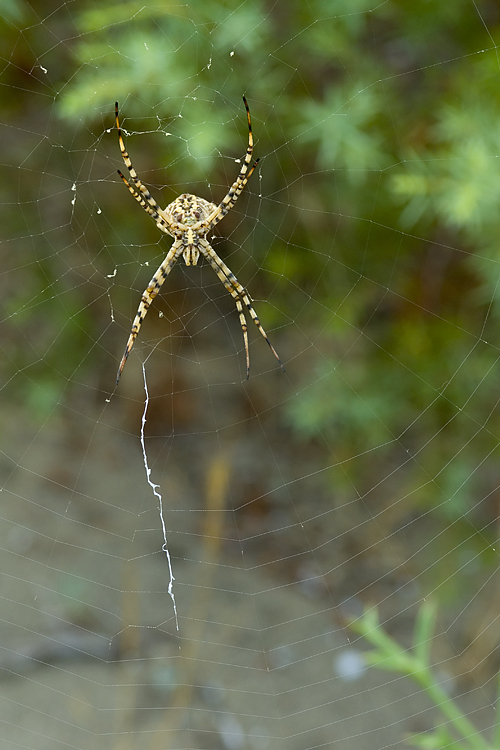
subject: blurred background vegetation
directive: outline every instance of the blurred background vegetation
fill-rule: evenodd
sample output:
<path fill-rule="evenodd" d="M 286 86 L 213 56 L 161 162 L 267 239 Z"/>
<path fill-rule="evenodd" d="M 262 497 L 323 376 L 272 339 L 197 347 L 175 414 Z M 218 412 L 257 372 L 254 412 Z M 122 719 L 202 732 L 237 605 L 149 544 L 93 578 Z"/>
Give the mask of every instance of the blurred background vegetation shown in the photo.
<path fill-rule="evenodd" d="M 4 383 L 16 376 L 15 398 L 42 416 L 47 405 L 70 396 L 80 383 L 91 383 L 101 396 L 110 386 L 140 294 L 152 273 L 140 269 L 146 263 L 155 269 L 167 249 L 156 228 L 132 201 L 115 173 L 121 165 L 113 118 L 114 101 L 118 99 L 129 151 L 139 174 L 163 205 L 183 191 L 220 201 L 238 171 L 235 162 L 246 150 L 246 124 L 241 98 L 245 93 L 251 108 L 259 167 L 235 211 L 224 220 L 216 248 L 253 293 L 265 327 L 285 362 L 293 387 L 280 410 L 279 440 L 290 445 L 290 456 L 309 448 L 318 466 L 343 467 L 323 476 L 333 504 L 355 490 L 367 519 L 386 511 L 383 533 L 388 537 L 418 517 L 423 521 L 411 575 L 433 574 L 427 586 L 445 591 L 451 600 L 478 584 L 451 573 L 474 561 L 474 574 L 489 576 L 497 559 L 491 548 L 498 533 L 500 411 L 498 407 L 500 228 L 500 60 L 495 44 L 500 32 L 500 6 L 487 0 L 413 1 L 334 0 L 234 3 L 227 0 L 193 0 L 187 4 L 101 1 L 63 4 L 1 0 L 3 180 L 2 360 L 0 366 Z M 174 311 L 176 286 L 187 282 L 173 274 L 168 283 Z M 426 551 L 425 535 L 440 542 Z M 227 294 L 210 278 L 213 294 Z"/>

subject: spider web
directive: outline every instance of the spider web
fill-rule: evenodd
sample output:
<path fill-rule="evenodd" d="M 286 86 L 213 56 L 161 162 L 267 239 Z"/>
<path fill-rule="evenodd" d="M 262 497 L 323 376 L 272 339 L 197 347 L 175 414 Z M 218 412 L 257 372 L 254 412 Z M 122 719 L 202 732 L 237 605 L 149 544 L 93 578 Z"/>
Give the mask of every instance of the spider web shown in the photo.
<path fill-rule="evenodd" d="M 439 604 L 438 625 L 429 635 L 435 672 L 473 727 L 488 739 L 495 719 L 499 603 L 498 598 L 498 197 L 498 11 L 489 4 L 463 0 L 453 7 L 419 1 L 410 11 L 398 2 L 248 3 L 134 4 L 2 2 L 3 228 L 0 486 L 2 490 L 0 708 L 2 748 L 78 748 L 386 748 L 403 746 L 405 735 L 431 731 L 444 720 L 420 685 L 399 673 L 368 668 L 367 641 L 350 625 L 376 606 L 384 631 L 408 648 L 423 601 Z M 248 138 L 242 94 L 249 100 L 259 169 L 210 242 L 247 290 L 286 368 L 285 375 L 249 320 L 251 377 L 245 380 L 245 353 L 235 303 L 206 262 L 189 268 L 177 262 L 148 314 L 118 385 L 113 385 L 140 296 L 170 246 L 115 173 L 123 168 L 112 116 L 118 98 L 127 149 L 139 176 L 162 206 L 187 191 L 219 204 L 238 173 Z M 437 90 L 444 93 L 441 110 L 424 111 Z M 486 747 L 479 734 L 460 747 Z M 435 747 L 459 747 L 445 734 Z"/>

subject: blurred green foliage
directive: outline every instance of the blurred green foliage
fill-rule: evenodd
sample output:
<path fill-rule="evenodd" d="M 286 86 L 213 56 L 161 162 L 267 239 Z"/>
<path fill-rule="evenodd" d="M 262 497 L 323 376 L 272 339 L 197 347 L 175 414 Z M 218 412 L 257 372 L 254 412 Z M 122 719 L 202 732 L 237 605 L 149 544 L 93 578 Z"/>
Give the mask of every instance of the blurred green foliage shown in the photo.
<path fill-rule="evenodd" d="M 440 674 L 432 665 L 431 656 L 434 643 L 437 615 L 437 603 L 425 600 L 417 614 L 411 648 L 405 648 L 382 627 L 376 608 L 367 609 L 361 617 L 351 622 L 351 628 L 365 639 L 373 648 L 364 654 L 365 662 L 378 669 L 398 674 L 413 680 L 426 694 L 438 712 L 438 719 L 433 727 L 424 732 L 410 735 L 406 738 L 407 745 L 426 750 L 494 750 L 499 747 L 500 737 L 500 719 L 497 711 L 500 699 L 500 681 L 497 677 L 497 688 L 494 725 L 490 728 L 491 740 L 487 739 L 470 719 L 457 702 L 449 696 L 449 683 L 453 680 L 452 675 Z"/>
<path fill-rule="evenodd" d="M 40 232 L 50 247 L 28 250 L 36 274 L 4 297 L 6 317 L 55 291 L 41 328 L 57 340 L 39 356 L 51 376 L 68 378 L 79 364 L 75 335 L 95 343 L 109 317 L 106 280 L 115 242 L 132 244 L 138 261 L 156 260 L 164 245 L 151 252 L 145 244 L 158 242 L 156 227 L 127 204 L 122 185 L 110 188 L 119 158 L 116 141 L 106 136 L 113 123 L 113 102 L 118 99 L 134 165 L 149 184 L 164 188 L 165 203 L 184 190 L 219 200 L 234 176 L 234 158 L 244 153 L 246 138 L 242 93 L 249 98 L 261 166 L 261 185 L 256 174 L 248 191 L 263 193 L 250 249 L 260 279 L 251 285 L 274 304 L 261 306 L 267 327 L 281 327 L 291 356 L 307 347 L 307 358 L 294 368 L 298 391 L 284 417 L 299 441 L 324 441 L 342 460 L 367 452 L 367 460 L 344 465 L 348 484 L 371 489 L 391 473 L 391 462 L 400 467 L 395 499 L 406 498 L 409 514 L 436 507 L 449 534 L 456 531 L 449 519 L 463 524 L 480 554 L 491 543 L 495 492 L 500 483 L 497 449 L 500 427 L 497 405 L 500 163 L 500 63 L 494 43 L 500 32 L 500 12 L 494 3 L 457 0 L 452 4 L 429 0 L 394 0 L 376 5 L 370 0 L 326 0 L 236 3 L 225 0 L 195 0 L 185 5 L 169 2 L 80 2 L 57 17 L 59 45 L 50 40 L 50 23 L 37 23 L 36 5 L 2 0 L 5 110 L 19 133 L 37 133 L 28 168 L 44 180 L 23 182 L 15 201 L 24 207 L 49 195 L 46 211 L 65 239 L 54 239 L 38 213 L 13 213 L 8 229 L 15 237 L 21 217 L 27 237 Z M 82 189 L 71 225 L 61 218 L 59 188 L 45 183 L 53 175 L 64 175 L 64 199 L 69 206 L 75 174 Z M 97 178 L 83 160 L 107 152 L 111 155 Z M 91 222 L 96 205 L 105 205 L 108 224 Z M 71 303 L 67 295 L 61 291 L 62 279 L 72 290 Z M 94 369 L 99 349 L 86 362 Z M 15 322 L 28 337 L 27 323 Z M 134 293 L 143 289 L 133 275 Z M 12 200 L 4 186 L 3 202 Z"/>

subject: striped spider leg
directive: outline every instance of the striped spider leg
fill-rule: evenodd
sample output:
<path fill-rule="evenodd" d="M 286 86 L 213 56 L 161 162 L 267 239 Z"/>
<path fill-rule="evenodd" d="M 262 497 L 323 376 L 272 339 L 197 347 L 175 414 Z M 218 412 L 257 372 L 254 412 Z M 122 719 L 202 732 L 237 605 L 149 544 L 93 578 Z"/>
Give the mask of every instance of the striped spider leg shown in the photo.
<path fill-rule="evenodd" d="M 117 374 L 117 383 L 151 304 L 181 254 L 186 265 L 196 265 L 201 254 L 209 263 L 235 302 L 243 334 L 246 357 L 246 377 L 249 378 L 250 362 L 247 324 L 244 311 L 245 307 L 276 358 L 283 372 L 285 368 L 261 324 L 248 293 L 207 241 L 206 236 L 233 207 L 258 163 L 258 158 L 251 167 L 253 148 L 253 139 L 249 107 L 243 96 L 249 128 L 249 141 L 246 154 L 238 176 L 221 203 L 217 205 L 190 194 L 183 194 L 162 210 L 137 176 L 124 144 L 118 117 L 118 103 L 115 103 L 115 118 L 121 154 L 130 176 L 130 183 L 118 169 L 118 173 L 132 195 L 155 221 L 160 230 L 174 238 L 174 242 L 164 260 L 152 278 L 143 294 Z"/>

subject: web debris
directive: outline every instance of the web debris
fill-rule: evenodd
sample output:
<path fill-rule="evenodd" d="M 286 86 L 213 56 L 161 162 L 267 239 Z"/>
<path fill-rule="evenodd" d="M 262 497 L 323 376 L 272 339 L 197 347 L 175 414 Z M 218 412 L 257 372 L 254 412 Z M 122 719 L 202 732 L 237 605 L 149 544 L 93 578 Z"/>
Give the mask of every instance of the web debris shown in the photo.
<path fill-rule="evenodd" d="M 179 629 L 178 616 L 173 586 L 175 579 L 173 573 L 170 555 L 168 548 L 167 533 L 163 513 L 163 502 L 161 493 L 159 491 L 160 485 L 154 483 L 151 479 L 151 470 L 148 464 L 145 442 L 144 432 L 146 421 L 146 416 L 149 403 L 149 395 L 146 376 L 145 367 L 143 362 L 142 366 L 145 396 L 145 403 L 142 417 L 140 434 L 143 457 L 148 482 L 158 500 L 158 507 L 162 528 L 164 542 L 161 549 L 165 552 L 168 563 L 169 575 L 168 593 L 172 601 L 177 632 Z"/>

